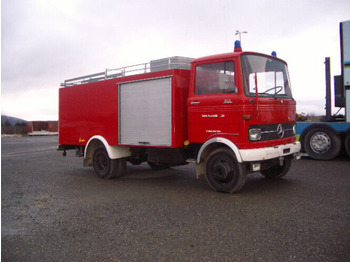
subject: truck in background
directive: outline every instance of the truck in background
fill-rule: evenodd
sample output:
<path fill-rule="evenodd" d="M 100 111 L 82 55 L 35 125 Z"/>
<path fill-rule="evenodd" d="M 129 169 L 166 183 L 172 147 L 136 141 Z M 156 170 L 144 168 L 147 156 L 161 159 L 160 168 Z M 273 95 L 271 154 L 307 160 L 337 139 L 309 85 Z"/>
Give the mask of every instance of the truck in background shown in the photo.
<path fill-rule="evenodd" d="M 77 155 L 84 157 L 84 166 L 92 166 L 99 177 L 106 179 L 119 177 L 125 174 L 127 162 L 135 165 L 146 162 L 154 169 L 187 164 L 191 162 L 196 164 L 196 177 L 205 176 L 210 187 L 216 191 L 230 193 L 238 191 L 244 184 L 248 173 L 260 171 L 263 176 L 270 179 L 277 179 L 287 174 L 294 158 L 299 158 L 300 143 L 296 141 L 295 128 L 296 103 L 291 94 L 287 65 L 284 61 L 274 56 L 251 52 L 242 52 L 239 41 L 235 41 L 235 52 L 194 59 L 179 57 L 174 57 L 151 61 L 150 63 L 131 66 L 66 80 L 59 91 L 59 150 L 75 150 Z"/>
<path fill-rule="evenodd" d="M 321 160 L 330 160 L 338 156 L 343 146 L 350 157 L 350 21 L 340 22 L 341 63 L 341 75 L 337 76 L 334 76 L 335 107 L 345 108 L 345 116 L 332 115 L 331 110 L 331 86 L 330 59 L 328 56 L 325 60 L 326 88 L 326 114 L 321 120 L 321 122 L 297 122 L 296 133 L 297 131 L 297 136 L 302 146 L 302 151 L 307 153 L 311 158 Z"/>

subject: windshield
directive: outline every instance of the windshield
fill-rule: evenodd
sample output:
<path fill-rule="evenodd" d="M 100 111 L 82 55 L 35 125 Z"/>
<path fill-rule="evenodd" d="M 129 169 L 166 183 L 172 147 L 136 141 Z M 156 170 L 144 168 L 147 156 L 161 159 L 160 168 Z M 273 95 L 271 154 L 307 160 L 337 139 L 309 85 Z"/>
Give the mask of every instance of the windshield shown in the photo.
<path fill-rule="evenodd" d="M 260 55 L 252 54 L 244 54 L 241 58 L 243 77 L 245 93 L 249 96 L 255 96 L 256 90 L 257 88 L 259 97 L 272 97 L 276 98 L 281 97 L 286 98 L 290 98 L 292 97 L 289 80 L 287 68 L 286 64 L 279 60 L 273 58 Z"/>

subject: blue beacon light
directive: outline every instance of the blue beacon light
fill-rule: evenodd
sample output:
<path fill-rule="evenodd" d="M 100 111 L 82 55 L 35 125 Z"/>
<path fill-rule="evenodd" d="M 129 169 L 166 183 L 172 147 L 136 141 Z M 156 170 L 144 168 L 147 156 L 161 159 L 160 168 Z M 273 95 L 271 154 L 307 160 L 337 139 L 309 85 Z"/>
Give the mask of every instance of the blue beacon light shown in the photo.
<path fill-rule="evenodd" d="M 239 40 L 236 40 L 234 44 L 234 52 L 242 52 L 241 43 Z"/>
<path fill-rule="evenodd" d="M 277 55 L 276 51 L 272 51 L 271 56 L 277 57 Z"/>

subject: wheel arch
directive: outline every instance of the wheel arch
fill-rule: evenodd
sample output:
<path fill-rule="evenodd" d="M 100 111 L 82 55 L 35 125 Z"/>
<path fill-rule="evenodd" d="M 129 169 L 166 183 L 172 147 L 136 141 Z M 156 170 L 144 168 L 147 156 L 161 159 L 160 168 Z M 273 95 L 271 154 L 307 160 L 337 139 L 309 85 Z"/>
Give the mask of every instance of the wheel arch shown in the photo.
<path fill-rule="evenodd" d="M 107 140 L 103 137 L 99 135 L 97 135 L 90 138 L 85 147 L 84 156 L 84 166 L 92 166 L 93 162 L 93 155 L 96 149 L 100 147 L 104 147 L 106 150 L 108 154 L 109 158 L 114 159 L 122 158 L 131 156 L 131 154 L 130 147 L 118 146 L 112 146 L 108 144 Z"/>
<path fill-rule="evenodd" d="M 197 164 L 201 162 L 203 156 L 207 156 L 209 152 L 216 148 L 221 146 L 225 146 L 225 145 L 233 151 L 239 163 L 243 162 L 241 155 L 240 155 L 238 147 L 231 141 L 225 138 L 219 137 L 215 137 L 205 142 L 201 147 L 198 153 L 197 158 Z"/>

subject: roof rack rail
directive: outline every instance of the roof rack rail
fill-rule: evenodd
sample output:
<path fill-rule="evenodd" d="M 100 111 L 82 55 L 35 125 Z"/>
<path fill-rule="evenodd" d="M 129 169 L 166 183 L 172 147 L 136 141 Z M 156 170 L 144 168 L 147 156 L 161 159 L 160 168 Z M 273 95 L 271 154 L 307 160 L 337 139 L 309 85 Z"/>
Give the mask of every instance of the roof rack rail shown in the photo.
<path fill-rule="evenodd" d="M 150 61 L 150 63 L 145 63 L 128 66 L 115 69 L 107 69 L 103 72 L 97 73 L 69 79 L 65 80 L 61 85 L 63 87 L 78 85 L 95 82 L 111 79 L 138 74 L 154 72 L 172 69 L 190 69 L 190 64 L 193 58 L 175 56 L 172 57 L 155 60 Z"/>

